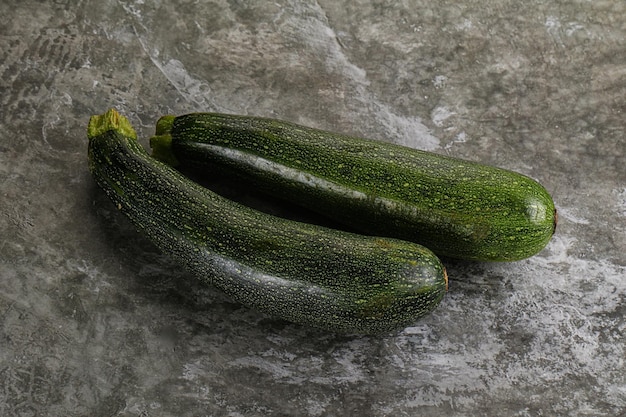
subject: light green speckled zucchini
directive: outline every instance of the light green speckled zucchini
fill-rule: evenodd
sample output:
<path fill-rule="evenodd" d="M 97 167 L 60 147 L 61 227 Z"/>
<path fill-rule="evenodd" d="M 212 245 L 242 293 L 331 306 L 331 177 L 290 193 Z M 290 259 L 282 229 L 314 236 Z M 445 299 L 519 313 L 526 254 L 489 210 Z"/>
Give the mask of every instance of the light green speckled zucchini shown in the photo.
<path fill-rule="evenodd" d="M 164 116 L 157 124 L 157 135 L 150 140 L 154 156 L 174 164 L 178 162 L 187 167 L 205 169 L 219 169 L 241 178 L 253 187 L 304 206 L 366 233 L 403 239 L 419 243 L 441 255 L 465 259 L 489 261 L 510 261 L 522 259 L 537 253 L 547 244 L 554 232 L 557 220 L 555 207 L 551 197 L 542 185 L 526 176 L 506 170 L 387 143 L 341 135 L 271 119 L 210 113 L 195 113 L 179 116 Z"/>
<path fill-rule="evenodd" d="M 93 177 L 114 203 L 135 225 L 165 253 L 176 259 L 194 275 L 220 289 L 236 301 L 285 320 L 338 332 L 359 333 L 389 332 L 409 325 L 435 308 L 446 292 L 447 280 L 444 267 L 431 251 L 419 245 L 399 240 L 358 235 L 276 217 L 252 209 L 222 197 L 191 181 L 167 165 L 149 156 L 137 141 L 134 130 L 126 119 L 112 110 L 103 115 L 91 117 L 88 128 L 89 146 L 89 166 Z"/>

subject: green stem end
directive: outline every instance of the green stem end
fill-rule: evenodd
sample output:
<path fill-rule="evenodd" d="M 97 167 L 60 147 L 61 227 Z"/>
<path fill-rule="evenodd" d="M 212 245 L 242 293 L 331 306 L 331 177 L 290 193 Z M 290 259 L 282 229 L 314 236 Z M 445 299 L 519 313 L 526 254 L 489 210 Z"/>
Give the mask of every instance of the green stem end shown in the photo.
<path fill-rule="evenodd" d="M 165 115 L 160 118 L 157 122 L 156 127 L 156 135 L 163 135 L 171 133 L 174 121 L 176 117 L 172 115 Z"/>
<path fill-rule="evenodd" d="M 158 134 L 150 138 L 150 146 L 152 149 L 152 157 L 161 161 L 173 167 L 180 165 L 172 150 L 172 136 L 168 133 L 166 134 Z"/>
<path fill-rule="evenodd" d="M 109 131 L 114 130 L 127 137 L 137 140 L 137 135 L 129 120 L 114 109 L 110 109 L 102 115 L 95 115 L 90 118 L 87 130 L 87 134 L 90 139 L 103 134 Z"/>

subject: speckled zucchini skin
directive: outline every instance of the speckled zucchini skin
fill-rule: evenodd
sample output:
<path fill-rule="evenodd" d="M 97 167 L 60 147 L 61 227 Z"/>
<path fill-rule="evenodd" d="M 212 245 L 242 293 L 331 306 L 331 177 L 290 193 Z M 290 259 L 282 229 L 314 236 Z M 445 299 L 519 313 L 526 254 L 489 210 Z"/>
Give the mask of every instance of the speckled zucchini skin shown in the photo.
<path fill-rule="evenodd" d="M 91 117 L 88 129 L 89 145 L 88 149 L 90 170 L 97 183 L 123 213 L 165 253 L 172 256 L 198 278 L 222 290 L 236 301 L 285 320 L 338 332 L 357 333 L 377 333 L 393 331 L 407 326 L 434 309 L 446 292 L 447 280 L 444 268 L 438 258 L 429 250 L 416 244 L 393 239 L 369 237 L 292 221 L 262 213 L 222 197 L 188 179 L 169 166 L 151 157 L 137 141 L 135 133 L 127 120 L 112 110 L 103 115 Z"/>
<path fill-rule="evenodd" d="M 341 135 L 271 119 L 210 113 L 196 113 L 180 116 L 164 116 L 157 124 L 157 136 L 152 138 L 153 155 L 174 164 L 179 162 L 187 167 L 205 169 L 220 169 L 237 176 L 264 191 L 300 204 L 366 233 L 403 239 L 419 243 L 441 255 L 457 258 L 484 261 L 511 261 L 526 258 L 537 253 L 548 243 L 556 227 L 556 210 L 552 199 L 543 186 L 526 176 L 507 170 L 382 142 Z"/>

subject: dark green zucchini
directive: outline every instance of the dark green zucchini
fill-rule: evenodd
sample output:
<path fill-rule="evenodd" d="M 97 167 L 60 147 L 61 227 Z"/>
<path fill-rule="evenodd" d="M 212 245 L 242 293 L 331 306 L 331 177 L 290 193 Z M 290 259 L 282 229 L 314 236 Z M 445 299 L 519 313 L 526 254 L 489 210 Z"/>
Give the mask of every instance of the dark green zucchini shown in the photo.
<path fill-rule="evenodd" d="M 164 116 L 158 121 L 156 136 L 150 140 L 154 156 L 173 164 L 177 162 L 193 169 L 218 169 L 236 176 L 262 191 L 292 201 L 368 234 L 398 238 L 422 244 L 440 255 L 464 259 L 487 261 L 512 261 L 528 257 L 543 249 L 554 233 L 557 218 L 554 203 L 545 188 L 529 177 L 507 170 L 382 142 L 340 135 L 272 119 L 210 113 L 196 113 L 180 116 Z"/>
<path fill-rule="evenodd" d="M 220 289 L 236 301 L 285 320 L 338 332 L 359 333 L 389 332 L 409 325 L 435 308 L 446 292 L 447 280 L 444 268 L 438 258 L 429 250 L 416 244 L 399 240 L 364 236 L 293 221 L 263 213 L 225 198 L 191 181 L 169 166 L 150 156 L 138 142 L 134 131 L 127 120 L 112 109 L 103 115 L 91 117 L 88 128 L 90 170 L 97 183 L 121 211 L 160 249 L 177 260 L 195 276 Z"/>

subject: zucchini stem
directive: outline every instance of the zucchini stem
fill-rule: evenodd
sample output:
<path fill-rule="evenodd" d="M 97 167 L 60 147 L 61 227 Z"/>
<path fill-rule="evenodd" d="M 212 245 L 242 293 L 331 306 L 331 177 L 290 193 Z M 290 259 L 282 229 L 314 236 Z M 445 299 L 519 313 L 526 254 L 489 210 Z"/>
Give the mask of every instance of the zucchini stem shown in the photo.
<path fill-rule="evenodd" d="M 129 120 L 112 108 L 108 110 L 108 111 L 101 115 L 95 115 L 90 118 L 87 131 L 88 138 L 92 138 L 112 130 L 116 131 L 127 137 L 137 140 L 137 135 Z"/>
<path fill-rule="evenodd" d="M 152 149 L 152 157 L 161 161 L 172 167 L 176 167 L 180 164 L 178 160 L 175 156 L 172 150 L 172 136 L 169 134 L 162 134 L 150 137 L 150 146 Z"/>

